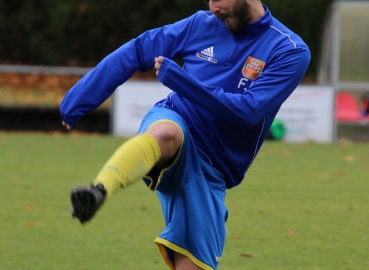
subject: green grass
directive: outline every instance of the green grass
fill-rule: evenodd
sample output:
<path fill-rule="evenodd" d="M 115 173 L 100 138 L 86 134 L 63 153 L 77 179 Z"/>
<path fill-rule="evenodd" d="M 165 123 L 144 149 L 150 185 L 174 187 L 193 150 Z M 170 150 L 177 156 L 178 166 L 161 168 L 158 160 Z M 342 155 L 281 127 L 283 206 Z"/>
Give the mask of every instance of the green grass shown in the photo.
<path fill-rule="evenodd" d="M 123 139 L 106 136 L 72 134 L 68 135 L 54 134 L 0 133 L 0 270 L 37 270 L 66 269 L 80 270 L 107 269 L 112 270 L 167 269 L 153 241 L 164 226 L 160 206 L 155 194 L 149 191 L 144 184 L 139 182 L 119 192 L 105 204 L 91 223 L 82 226 L 70 217 L 69 191 L 74 185 L 87 183 L 93 179 L 100 167 L 121 143 Z M 229 191 L 226 200 L 229 211 L 227 242 L 219 269 L 224 270 L 250 269 L 271 270 L 305 269 L 310 270 L 352 270 L 369 269 L 369 165 L 368 144 L 350 144 L 344 143 L 327 145 L 307 144 L 286 144 L 278 142 L 266 142 L 250 169 L 244 182 L 238 187 Z"/>

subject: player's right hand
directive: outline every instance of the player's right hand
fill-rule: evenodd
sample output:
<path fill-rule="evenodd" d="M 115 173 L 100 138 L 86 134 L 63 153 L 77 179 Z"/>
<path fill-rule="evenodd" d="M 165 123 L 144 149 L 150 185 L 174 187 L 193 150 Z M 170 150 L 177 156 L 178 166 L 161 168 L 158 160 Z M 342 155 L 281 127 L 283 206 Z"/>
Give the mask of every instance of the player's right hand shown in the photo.
<path fill-rule="evenodd" d="M 156 56 L 154 60 L 155 62 L 154 68 L 156 69 L 156 74 L 158 77 L 160 67 L 162 62 L 163 62 L 163 58 L 164 60 L 163 56 L 158 56 L 157 58 Z"/>
<path fill-rule="evenodd" d="M 62 125 L 66 127 L 66 129 L 70 130 L 72 127 L 72 126 L 68 124 L 63 121 L 62 124 Z"/>

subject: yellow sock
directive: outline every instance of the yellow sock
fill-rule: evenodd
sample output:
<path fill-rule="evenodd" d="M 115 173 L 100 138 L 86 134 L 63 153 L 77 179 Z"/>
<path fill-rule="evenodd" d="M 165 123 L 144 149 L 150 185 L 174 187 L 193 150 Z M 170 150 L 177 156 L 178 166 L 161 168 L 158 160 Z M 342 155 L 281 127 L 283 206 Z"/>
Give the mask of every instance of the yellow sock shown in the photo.
<path fill-rule="evenodd" d="M 160 148 L 155 138 L 148 134 L 142 134 L 137 136 L 136 136 L 122 144 L 105 164 L 98 174 L 96 178 L 93 182 L 96 185 L 102 183 L 107 191 L 107 198 L 122 187 L 125 187 L 146 175 L 154 166 L 159 160 L 161 156 Z"/>

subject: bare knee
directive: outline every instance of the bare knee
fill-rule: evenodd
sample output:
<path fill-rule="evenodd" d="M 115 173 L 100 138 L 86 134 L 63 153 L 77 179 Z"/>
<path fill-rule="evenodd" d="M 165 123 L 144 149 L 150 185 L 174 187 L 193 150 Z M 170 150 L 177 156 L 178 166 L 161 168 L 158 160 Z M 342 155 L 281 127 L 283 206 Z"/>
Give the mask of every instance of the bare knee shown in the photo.
<path fill-rule="evenodd" d="M 157 141 L 159 145 L 161 152 L 161 160 L 166 161 L 171 159 L 177 154 L 180 147 L 182 143 L 183 137 L 182 130 L 176 125 L 170 122 L 158 122 L 153 125 L 147 129 L 145 133 L 152 135 Z"/>
<path fill-rule="evenodd" d="M 174 260 L 175 270 L 202 270 L 202 268 L 201 268 L 195 264 L 187 257 L 182 254 L 175 252 L 174 253 Z"/>

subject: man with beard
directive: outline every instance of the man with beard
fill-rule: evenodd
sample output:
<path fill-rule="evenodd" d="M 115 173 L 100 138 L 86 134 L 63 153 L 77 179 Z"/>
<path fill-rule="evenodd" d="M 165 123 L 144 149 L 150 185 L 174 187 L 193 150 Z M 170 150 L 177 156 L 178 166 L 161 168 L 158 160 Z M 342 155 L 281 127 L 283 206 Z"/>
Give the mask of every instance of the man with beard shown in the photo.
<path fill-rule="evenodd" d="M 281 105 L 296 88 L 306 72 L 310 59 L 309 49 L 299 36 L 289 30 L 272 16 L 270 10 L 258 0 L 208 0 L 210 11 L 200 11 L 189 17 L 178 22 L 145 32 L 122 46 L 105 58 L 67 93 L 61 104 L 61 115 L 64 125 L 68 130 L 84 115 L 98 107 L 122 84 L 138 70 L 145 71 L 155 68 L 158 80 L 173 91 L 165 99 L 158 101 L 143 119 L 137 135 L 123 143 L 101 169 L 91 185 L 76 187 L 71 192 L 72 214 L 82 223 L 91 219 L 102 203 L 118 190 L 142 178 L 151 190 L 156 192 L 162 206 L 166 227 L 155 241 L 167 265 L 175 270 L 216 269 L 222 256 L 226 234 L 225 224 L 229 214 L 224 203 L 226 190 L 234 187 L 241 183 L 260 148 Z M 183 59 L 183 67 L 178 66 L 172 59 Z"/>

